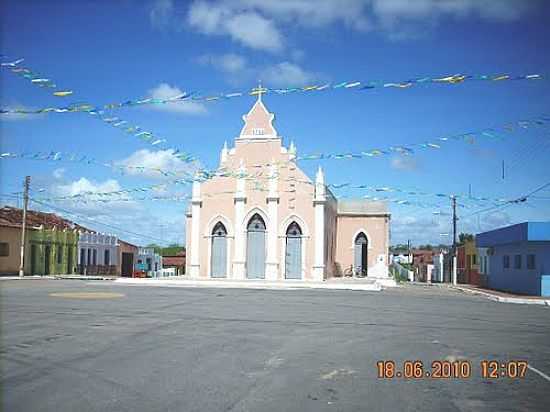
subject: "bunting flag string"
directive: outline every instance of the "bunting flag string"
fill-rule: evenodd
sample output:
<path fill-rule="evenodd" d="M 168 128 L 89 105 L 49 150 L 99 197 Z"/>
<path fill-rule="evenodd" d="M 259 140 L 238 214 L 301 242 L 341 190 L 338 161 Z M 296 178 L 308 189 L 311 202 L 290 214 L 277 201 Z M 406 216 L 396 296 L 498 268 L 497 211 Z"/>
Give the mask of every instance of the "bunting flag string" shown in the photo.
<path fill-rule="evenodd" d="M 197 181 L 204 181 L 212 178 L 214 173 L 199 173 L 193 178 L 188 177 L 150 185 L 135 188 L 101 192 L 93 191 L 85 191 L 72 195 L 44 198 L 45 201 L 80 200 L 93 201 L 105 201 L 112 200 L 127 201 L 120 196 L 135 193 L 141 193 L 159 190 L 166 190 L 172 185 L 187 185 Z M 349 182 L 324 185 L 328 189 L 357 189 L 382 193 L 398 193 L 402 195 L 413 196 L 430 196 L 445 199 L 450 199 L 453 195 L 462 201 L 481 202 L 506 203 L 510 199 L 474 196 L 463 194 L 458 194 L 438 193 L 384 186 L 385 187 L 379 187 L 361 184 L 359 185 Z M 274 177 L 269 176 L 261 176 L 257 174 L 247 175 L 232 173 L 225 171 L 218 171 L 216 175 L 226 177 L 243 177 L 248 181 L 252 183 L 258 183 L 260 179 L 268 180 Z M 298 183 L 313 188 L 315 183 L 307 180 L 292 178 L 280 180 L 283 182 L 291 182 L 295 185 L 288 192 L 296 193 L 296 189 L 295 184 Z M 248 190 L 257 191 L 267 191 L 269 190 L 259 184 L 255 184 Z M 362 197 L 373 200 L 386 200 L 391 198 L 385 197 L 376 197 L 365 195 Z M 393 199 L 394 202 L 400 204 L 408 204 L 411 200 L 397 199 Z M 234 193 L 232 190 L 224 193 Z"/>
<path fill-rule="evenodd" d="M 157 172 L 166 177 L 175 177 L 182 174 L 179 178 L 171 181 L 137 188 L 110 192 L 84 192 L 74 195 L 56 198 L 51 200 L 61 200 L 93 195 L 100 196 L 109 196 L 135 192 L 144 192 L 154 190 L 164 189 L 170 184 L 181 184 L 188 185 L 196 181 L 202 182 L 217 177 L 243 178 L 248 181 L 259 183 L 263 180 L 279 178 L 278 173 L 274 176 L 264 173 L 266 166 L 256 165 L 262 167 L 258 171 L 251 173 L 238 170 L 234 171 L 226 168 L 221 168 L 214 170 L 198 169 L 192 173 L 186 170 L 174 171 L 168 171 L 157 168 L 142 166 L 123 165 L 112 162 L 101 162 L 90 157 L 60 152 L 38 153 L 27 153 L 19 154 L 7 152 L 0 154 L 0 159 L 22 159 L 59 161 L 63 160 L 96 165 L 112 168 L 122 173 L 126 170 L 142 172 L 149 171 Z M 326 184 L 328 190 L 353 189 L 380 192 L 393 192 L 413 196 L 431 196 L 450 199 L 452 194 L 444 193 L 438 193 L 384 186 L 380 187 L 363 184 L 356 185 L 351 182 Z M 506 198 L 493 198 L 482 196 L 474 196 L 462 194 L 453 194 L 464 201 L 481 202 L 508 202 Z M 308 180 L 291 178 L 281 180 L 294 183 L 299 183 L 311 186 L 315 184 Z M 280 162 L 276 164 L 279 168 L 289 167 L 290 161 L 284 164 Z"/>
<path fill-rule="evenodd" d="M 447 136 L 420 143 L 396 145 L 381 149 L 373 149 L 364 151 L 328 154 L 316 153 L 298 156 L 296 160 L 335 160 L 362 159 L 384 155 L 409 155 L 414 154 L 416 150 L 435 150 L 440 149 L 442 144 L 451 141 L 457 141 L 461 140 L 470 143 L 474 143 L 476 138 L 497 138 L 500 131 L 513 131 L 516 128 L 526 128 L 538 125 L 546 125 L 550 117 L 542 117 L 534 119 L 520 121 L 502 126 L 499 131 L 497 128 L 486 129 L 479 131 Z M 158 149 L 169 150 L 174 157 L 185 162 L 194 162 L 199 159 L 179 149 L 165 146 L 166 140 L 157 136 L 151 132 L 143 130 L 140 126 L 128 124 L 126 120 L 116 116 L 110 116 L 103 110 L 98 109 L 91 105 L 85 104 L 73 104 L 58 110 L 65 111 L 81 111 L 89 114 L 109 125 L 125 132 Z M 33 73 L 28 69 L 18 67 L 24 59 L 20 59 L 13 62 L 1 63 L 2 67 L 6 67 L 32 82 L 36 80 L 47 80 L 34 82 L 42 87 L 51 87 L 54 83 Z M 433 82 L 438 83 L 459 83 L 471 77 L 455 75 L 446 77 L 432 78 L 425 77 L 416 79 L 417 83 Z M 191 97 L 186 93 L 166 99 L 143 99 L 137 104 L 166 103 Z M 479 77 L 473 76 L 482 80 L 504 80 L 517 79 L 507 75 L 492 77 L 484 75 Z M 334 88 L 353 88 L 358 86 L 360 82 L 343 82 L 334 85 Z M 261 88 L 256 88 L 251 90 L 249 94 L 267 93 L 271 89 Z M 315 86 L 307 86 L 305 91 L 319 90 L 322 88 Z M 527 75 L 524 79 L 540 79 L 540 75 Z M 19 108 L 14 111 L 4 111 L 4 113 L 23 113 Z M 170 176 L 170 172 L 158 170 L 161 175 Z M 392 87 L 398 84 L 403 86 L 403 83 L 385 84 L 385 87 Z M 110 109 L 116 108 L 105 105 Z"/>
<path fill-rule="evenodd" d="M 0 114 L 34 114 L 84 112 L 119 109 L 125 107 L 134 107 L 146 105 L 173 104 L 188 101 L 212 102 L 246 96 L 254 96 L 260 94 L 267 94 L 286 95 L 296 93 L 309 93 L 339 89 L 346 90 L 357 90 L 362 91 L 366 90 L 391 88 L 402 89 L 407 89 L 416 85 L 435 84 L 455 85 L 475 81 L 496 82 L 526 80 L 546 80 L 549 76 L 545 74 L 534 74 L 516 75 L 499 73 L 501 74 L 459 74 L 431 77 L 427 76 L 414 78 L 396 82 L 372 81 L 345 81 L 341 82 L 307 85 L 285 88 L 276 88 L 256 87 L 239 91 L 206 94 L 199 92 L 185 92 L 163 99 L 149 97 L 133 100 L 129 99 L 124 101 L 97 106 L 87 103 L 70 105 L 59 107 L 49 107 L 32 110 L 28 109 L 14 109 L 4 108 L 0 109 Z M 52 94 L 61 97 L 73 95 L 73 90 L 58 90 L 54 82 L 37 74 L 33 73 L 30 69 L 18 66 L 25 60 L 19 59 L 12 62 L 0 63 L 1 66 L 41 87 L 57 89 Z"/>
<path fill-rule="evenodd" d="M 116 116 L 110 116 L 107 109 L 103 110 L 86 103 L 73 103 L 63 108 L 56 108 L 54 111 L 58 113 L 71 112 L 82 112 L 87 113 L 109 125 L 137 138 L 143 142 L 152 146 L 166 150 L 172 150 L 172 155 L 180 160 L 189 161 L 198 160 L 189 154 L 177 148 L 166 147 L 164 144 L 167 140 L 158 136 L 151 132 L 145 130 L 141 127 L 137 125 L 131 125 L 128 121 Z M 0 63 L 0 67 L 6 67 L 12 72 L 40 87 L 45 88 L 51 88 L 55 89 L 52 95 L 60 97 L 71 96 L 74 92 L 71 90 L 57 90 L 56 84 L 51 80 L 40 76 L 29 69 L 17 66 L 25 59 L 20 59 L 15 61 L 6 63 Z M 0 114 L 37 114 L 46 113 L 53 110 L 43 111 L 31 111 L 23 109 L 4 110 L 0 109 Z"/>
<path fill-rule="evenodd" d="M 76 204 L 87 204 L 104 203 L 102 204 L 121 202 L 152 201 L 167 201 L 184 202 L 188 201 L 192 198 L 192 194 L 181 194 L 159 195 L 135 197 L 127 196 L 121 196 L 122 192 L 116 197 L 101 198 L 103 197 L 91 198 L 69 197 L 63 198 L 45 197 L 37 198 L 37 200 L 48 202 L 60 202 L 67 201 Z M 424 208 L 432 208 L 439 209 L 432 212 L 435 215 L 445 215 L 445 213 L 440 211 L 442 204 L 424 202 L 416 200 L 398 198 L 385 196 L 379 197 L 366 195 L 361 198 L 376 201 L 382 201 L 399 206 L 412 206 Z M 235 196 L 235 190 L 228 190 L 214 193 L 206 193 L 202 195 L 206 198 L 214 198 L 218 196 L 228 195 Z M 477 208 L 477 205 L 457 204 L 460 208 L 468 209 Z M 262 188 L 254 188 L 255 191 L 268 192 L 268 189 Z M 295 193 L 295 189 L 281 191 L 284 193 Z M 341 199 L 350 198 L 350 196 L 338 196 L 337 199 Z M 129 194 L 133 190 L 128 190 L 124 193 Z"/>
<path fill-rule="evenodd" d="M 257 170 L 253 173 L 233 171 L 223 167 L 211 170 L 198 168 L 193 173 L 183 170 L 174 171 L 157 168 L 142 166 L 125 165 L 111 161 L 100 161 L 85 155 L 55 151 L 50 152 L 26 153 L 16 153 L 10 152 L 0 153 L 0 160 L 17 158 L 22 159 L 53 161 L 67 161 L 90 165 L 98 165 L 111 168 L 121 173 L 127 170 L 141 172 L 154 172 L 165 177 L 183 177 L 177 182 L 188 184 L 196 180 L 202 181 L 217 177 L 244 177 L 251 179 L 270 178 L 265 172 L 271 165 L 280 168 L 287 168 L 292 161 L 284 161 L 272 163 L 250 165 Z M 510 122 L 498 127 L 443 137 L 426 142 L 399 146 L 393 146 L 383 149 L 373 149 L 369 151 L 342 153 L 309 154 L 298 156 L 295 160 L 325 160 L 338 159 L 342 160 L 361 159 L 384 155 L 413 155 L 417 149 L 440 149 L 442 143 L 453 141 L 462 141 L 475 144 L 475 139 L 490 139 L 494 141 L 502 137 L 500 133 L 510 133 L 525 130 L 534 127 L 547 127 L 550 123 L 550 116 L 540 116 L 535 118 Z M 196 162 L 195 157 L 183 152 L 175 152 L 171 149 L 173 155 L 185 163 L 192 164 Z M 329 188 L 339 189 L 344 187 L 360 189 L 367 189 L 365 185 L 353 186 L 346 182 L 329 185 Z M 492 199 L 479 198 L 479 202 Z"/>
<path fill-rule="evenodd" d="M 69 96 L 73 94 L 72 90 L 59 89 L 55 83 L 50 79 L 41 76 L 33 72 L 29 69 L 24 67 L 19 67 L 19 64 L 25 60 L 21 58 L 12 62 L 1 62 L 0 67 L 8 68 L 11 72 L 23 78 L 29 80 L 33 84 L 43 88 L 53 89 L 52 95 L 58 97 L 64 97 Z"/>
<path fill-rule="evenodd" d="M 191 177 L 190 183 L 192 183 L 194 174 L 188 170 L 184 169 L 171 171 L 153 167 L 128 165 L 117 163 L 113 161 L 104 162 L 85 155 L 55 151 L 48 152 L 37 152 L 31 153 L 27 152 L 21 153 L 8 152 L 0 153 L 0 160 L 5 159 L 13 159 L 36 160 L 62 162 L 71 162 L 88 165 L 95 165 L 109 168 L 123 174 L 127 171 L 146 172 L 154 172 L 167 177 L 174 177 L 184 175 Z M 184 158 L 187 164 L 195 161 L 194 157 L 188 156 Z"/>
<path fill-rule="evenodd" d="M 297 160 L 338 160 L 363 159 L 386 155 L 411 155 L 415 154 L 417 150 L 434 150 L 441 149 L 443 144 L 454 141 L 461 141 L 472 144 L 477 140 L 488 139 L 495 141 L 501 138 L 501 134 L 514 132 L 517 130 L 524 130 L 533 127 L 543 126 L 546 127 L 550 125 L 550 116 L 545 115 L 536 118 L 507 123 L 501 126 L 464 133 L 445 136 L 424 142 L 390 146 L 386 148 L 374 149 L 364 151 L 340 153 L 330 153 L 326 154 L 320 153 L 297 156 Z"/>

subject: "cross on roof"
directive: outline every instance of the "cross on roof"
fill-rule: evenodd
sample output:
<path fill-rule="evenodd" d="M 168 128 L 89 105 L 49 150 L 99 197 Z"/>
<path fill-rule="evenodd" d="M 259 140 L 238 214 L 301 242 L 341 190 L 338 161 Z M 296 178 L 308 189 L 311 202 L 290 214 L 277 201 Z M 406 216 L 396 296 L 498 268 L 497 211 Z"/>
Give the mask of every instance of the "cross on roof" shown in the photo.
<path fill-rule="evenodd" d="M 253 95 L 257 95 L 258 96 L 258 100 L 261 101 L 261 97 L 263 93 L 264 94 L 268 92 L 268 89 L 262 87 L 261 80 L 259 80 L 258 85 L 258 87 L 252 89 L 251 93 L 249 94 Z"/>

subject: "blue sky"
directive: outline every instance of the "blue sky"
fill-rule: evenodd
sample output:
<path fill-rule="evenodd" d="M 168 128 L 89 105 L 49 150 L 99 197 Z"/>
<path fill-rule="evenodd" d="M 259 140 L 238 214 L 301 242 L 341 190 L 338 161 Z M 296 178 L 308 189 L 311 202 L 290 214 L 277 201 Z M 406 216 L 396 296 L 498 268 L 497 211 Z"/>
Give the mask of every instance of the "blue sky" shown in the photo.
<path fill-rule="evenodd" d="M 6 70 L 0 71 L 1 107 L 39 108 L 76 102 L 99 104 L 151 96 L 168 96 L 182 91 L 227 92 L 253 87 L 260 78 L 268 88 L 354 80 L 398 81 L 416 77 L 457 74 L 550 74 L 550 56 L 545 47 L 550 36 L 549 11 L 538 1 L 426 0 L 410 2 L 404 0 L 294 1 L 256 0 L 218 1 L 59 1 L 1 2 L 1 50 L 5 60 L 25 58 L 24 66 L 55 81 L 60 88 L 74 90 L 72 97 L 59 98 Z M 293 138 L 300 154 L 315 152 L 333 153 L 386 147 L 397 144 L 417 143 L 443 136 L 473 131 L 545 114 L 550 117 L 550 81 L 468 82 L 458 85 L 431 85 L 402 89 L 346 90 L 264 97 L 267 107 L 276 114 L 276 126 L 286 145 Z M 322 161 L 328 182 L 362 184 L 449 193 L 467 193 L 471 184 L 473 195 L 514 198 L 550 181 L 550 134 L 547 127 L 506 134 L 494 141 L 458 142 L 444 144 L 441 150 L 421 151 L 410 157 L 387 156 L 363 160 Z M 101 160 L 176 169 L 183 167 L 165 153 L 151 153 L 152 148 L 83 112 L 22 117 L 4 115 L 1 119 L 1 152 L 61 151 L 78 153 Z M 166 139 L 169 144 L 195 154 L 206 168 L 216 168 L 223 141 L 232 141 L 242 126 L 241 115 L 247 112 L 255 98 L 244 97 L 222 102 L 139 107 L 118 110 L 115 114 Z M 72 163 L 0 159 L 1 193 L 19 192 L 25 174 L 32 175 L 34 197 L 145 186 L 162 182 L 158 176 L 118 174 L 107 168 Z M 126 203 L 76 205 L 60 201 L 56 206 L 141 235 L 137 236 L 80 219 L 80 223 L 115 234 L 139 244 L 161 239 L 166 242 L 184 240 L 184 203 L 139 201 Z M 449 200 L 391 194 L 396 198 L 442 205 L 430 207 L 392 205 L 392 242 L 450 242 L 450 217 L 432 212 L 449 213 Z M 476 232 L 524 220 L 550 220 L 550 190 L 542 191 L 525 203 L 461 218 L 458 231 Z M 311 177 L 320 162 L 305 160 L 299 164 Z M 458 209 L 464 217 L 487 206 L 468 202 L 469 209 Z M 340 190 L 338 195 L 361 196 L 373 192 Z M 181 186 L 160 194 L 187 193 L 190 188 Z M 501 179 L 501 161 L 507 166 L 505 179 Z"/>

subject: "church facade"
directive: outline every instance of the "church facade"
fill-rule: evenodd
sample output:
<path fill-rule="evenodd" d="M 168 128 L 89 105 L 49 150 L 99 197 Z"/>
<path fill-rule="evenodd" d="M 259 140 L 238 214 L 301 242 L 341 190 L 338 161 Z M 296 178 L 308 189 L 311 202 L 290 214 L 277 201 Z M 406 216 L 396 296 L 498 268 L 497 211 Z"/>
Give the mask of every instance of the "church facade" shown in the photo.
<path fill-rule="evenodd" d="M 331 277 L 354 274 L 375 278 L 388 278 L 389 223 L 390 215 L 384 203 L 365 200 L 337 200 L 326 186 L 323 170 L 319 168 L 313 181 L 296 165 L 296 149 L 293 143 L 285 147 L 273 124 L 274 115 L 268 112 L 259 93 L 258 98 L 249 113 L 243 116 L 244 126 L 230 149 L 225 143 L 220 156 L 220 168 L 224 173 L 202 182 L 194 181 L 190 206 L 186 214 L 186 272 L 191 278 L 202 279 L 210 278 L 321 281 Z"/>

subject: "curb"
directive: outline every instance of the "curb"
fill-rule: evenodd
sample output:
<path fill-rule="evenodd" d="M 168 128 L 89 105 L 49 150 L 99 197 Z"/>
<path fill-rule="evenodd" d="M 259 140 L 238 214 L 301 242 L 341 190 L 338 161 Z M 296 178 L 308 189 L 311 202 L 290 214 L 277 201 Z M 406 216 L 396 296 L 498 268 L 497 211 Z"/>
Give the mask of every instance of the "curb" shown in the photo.
<path fill-rule="evenodd" d="M 22 277 L 16 276 L 0 276 L 0 281 L 6 280 L 38 280 L 45 279 L 45 280 L 52 279 L 56 279 L 54 278 L 56 277 L 47 275 L 43 276 L 35 275 L 27 275 Z"/>
<path fill-rule="evenodd" d="M 69 280 L 97 280 L 112 281 L 116 279 L 117 278 L 112 277 L 94 276 L 89 276 L 69 275 L 58 275 L 53 277 L 54 279 Z"/>
<path fill-rule="evenodd" d="M 509 303 L 520 304 L 535 305 L 550 306 L 550 299 L 532 299 L 509 297 L 501 296 L 482 291 L 474 290 L 457 286 L 450 286 L 450 288 L 454 289 L 471 294 L 483 296 L 493 301 L 503 303 Z"/>
<path fill-rule="evenodd" d="M 66 280 L 103 280 L 107 281 L 117 279 L 114 277 L 90 276 L 70 275 L 46 275 L 42 276 L 36 275 L 27 275 L 22 277 L 16 276 L 0 276 L 0 281 L 5 280 Z"/>
<path fill-rule="evenodd" d="M 320 284 L 299 284 L 271 282 L 226 282 L 202 280 L 181 280 L 133 279 L 121 278 L 113 281 L 116 283 L 129 284 L 139 286 L 147 286 L 186 287 L 225 288 L 257 289 L 274 290 L 311 289 L 340 290 L 377 291 L 383 290 L 381 286 L 377 284 L 328 284 L 324 283 Z"/>

